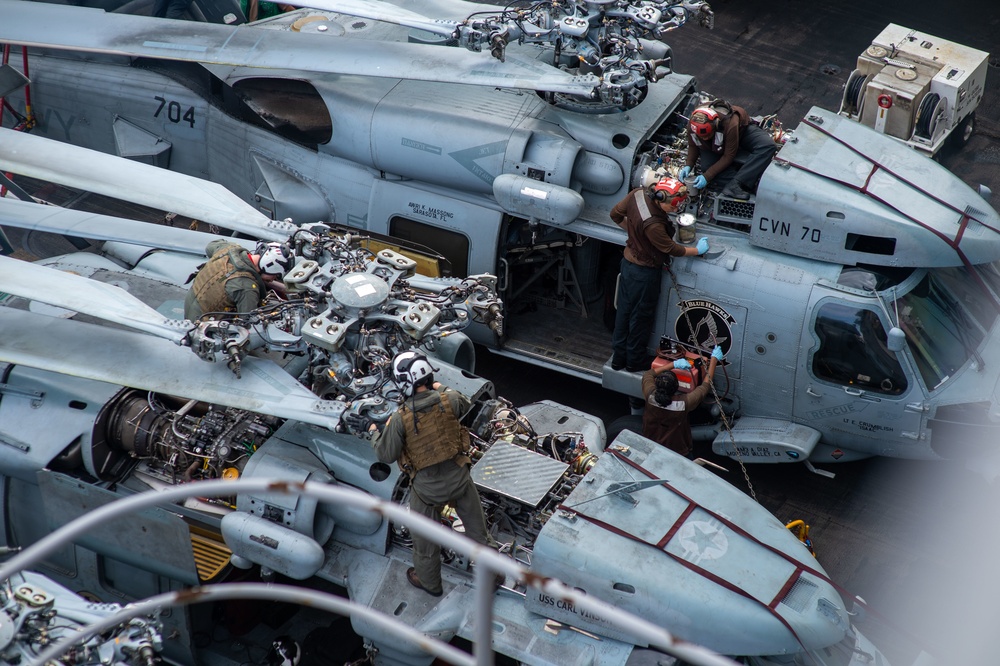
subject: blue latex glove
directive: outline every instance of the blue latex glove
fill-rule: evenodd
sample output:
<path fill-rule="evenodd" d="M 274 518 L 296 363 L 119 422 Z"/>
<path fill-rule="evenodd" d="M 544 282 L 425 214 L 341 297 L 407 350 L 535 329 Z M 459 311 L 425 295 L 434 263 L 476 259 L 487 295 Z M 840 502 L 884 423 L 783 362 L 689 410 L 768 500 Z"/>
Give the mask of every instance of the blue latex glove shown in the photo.
<path fill-rule="evenodd" d="M 696 248 L 698 255 L 703 255 L 709 251 L 709 245 L 707 237 L 701 237 L 696 244 Z"/>
<path fill-rule="evenodd" d="M 715 346 L 711 354 L 711 356 L 720 362 L 724 359 L 724 356 L 720 346 Z"/>
<path fill-rule="evenodd" d="M 685 359 L 680 359 L 673 361 L 673 368 L 678 369 L 686 370 L 692 367 L 689 361 Z"/>
<path fill-rule="evenodd" d="M 692 167 L 686 166 L 681 168 L 678 174 L 678 178 L 682 181 L 686 179 L 691 172 Z"/>
<path fill-rule="evenodd" d="M 704 175 L 698 175 L 693 186 L 698 189 L 704 189 L 707 185 L 707 181 Z"/>

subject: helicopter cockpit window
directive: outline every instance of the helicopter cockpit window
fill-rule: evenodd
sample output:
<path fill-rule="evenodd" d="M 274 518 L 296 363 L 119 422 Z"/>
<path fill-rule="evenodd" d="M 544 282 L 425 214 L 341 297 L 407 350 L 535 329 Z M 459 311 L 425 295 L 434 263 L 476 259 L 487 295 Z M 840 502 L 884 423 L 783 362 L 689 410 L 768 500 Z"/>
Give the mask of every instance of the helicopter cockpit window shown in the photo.
<path fill-rule="evenodd" d="M 978 357 L 978 348 L 995 322 L 998 314 L 993 301 L 963 268 L 944 268 L 928 272 L 915 288 L 898 299 L 895 304 L 899 314 L 899 325 L 906 334 L 907 342 L 924 382 L 932 390 L 940 386 L 971 358 Z"/>
<path fill-rule="evenodd" d="M 905 391 L 908 385 L 905 373 L 895 355 L 888 350 L 886 332 L 877 312 L 851 304 L 841 303 L 827 303 L 818 310 L 815 329 L 820 341 L 819 348 L 813 356 L 813 373 L 819 378 L 845 385 L 855 386 L 866 391 L 897 395 Z"/>
<path fill-rule="evenodd" d="M 976 265 L 974 269 L 991 290 L 995 298 L 1000 299 L 1000 261 L 991 263 Z"/>
<path fill-rule="evenodd" d="M 914 269 L 910 268 L 855 266 L 848 266 L 843 269 L 838 279 L 838 284 L 848 287 L 865 291 L 877 290 L 882 291 L 899 284 L 912 274 Z"/>

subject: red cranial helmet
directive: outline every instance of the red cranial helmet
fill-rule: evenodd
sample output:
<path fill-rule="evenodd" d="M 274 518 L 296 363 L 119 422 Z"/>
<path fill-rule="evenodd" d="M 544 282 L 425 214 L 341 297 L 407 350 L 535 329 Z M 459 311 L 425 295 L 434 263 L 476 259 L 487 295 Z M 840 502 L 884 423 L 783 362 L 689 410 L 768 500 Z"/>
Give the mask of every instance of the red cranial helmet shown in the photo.
<path fill-rule="evenodd" d="M 650 193 L 650 197 L 655 201 L 668 203 L 675 208 L 679 207 L 686 199 L 688 195 L 687 187 L 680 181 L 674 178 L 666 177 L 659 180 L 653 187 Z"/>
<path fill-rule="evenodd" d="M 702 140 L 710 141 L 718 127 L 719 114 L 713 109 L 709 107 L 699 107 L 692 113 L 689 123 L 689 128 L 693 135 Z"/>

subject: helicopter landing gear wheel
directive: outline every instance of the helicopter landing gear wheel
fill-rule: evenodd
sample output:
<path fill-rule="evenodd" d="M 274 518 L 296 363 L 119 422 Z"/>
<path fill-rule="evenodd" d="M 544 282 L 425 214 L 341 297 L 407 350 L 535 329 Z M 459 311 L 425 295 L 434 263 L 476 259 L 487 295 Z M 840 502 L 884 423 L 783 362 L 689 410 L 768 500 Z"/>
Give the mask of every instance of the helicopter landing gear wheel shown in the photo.
<path fill-rule="evenodd" d="M 609 446 L 623 431 L 628 430 L 641 435 L 642 433 L 642 415 L 626 415 L 616 419 L 607 426 L 606 430 L 607 440 Z"/>

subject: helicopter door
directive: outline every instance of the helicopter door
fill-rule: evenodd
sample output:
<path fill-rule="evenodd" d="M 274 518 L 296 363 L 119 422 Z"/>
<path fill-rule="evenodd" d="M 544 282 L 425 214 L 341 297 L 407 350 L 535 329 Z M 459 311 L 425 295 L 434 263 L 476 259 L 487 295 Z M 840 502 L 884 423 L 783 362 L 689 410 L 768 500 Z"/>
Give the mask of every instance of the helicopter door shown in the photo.
<path fill-rule="evenodd" d="M 493 272 L 496 261 L 496 248 L 502 216 L 501 212 L 444 195 L 415 188 L 399 182 L 376 181 L 372 189 L 368 215 L 368 230 L 428 247 L 447 258 L 449 266 L 445 270 L 445 275 L 456 277 Z"/>
<path fill-rule="evenodd" d="M 372 188 L 368 217 L 368 231 L 389 236 L 400 245 L 399 251 L 417 260 L 419 271 L 433 277 L 462 277 L 493 272 L 496 261 L 496 249 L 502 215 L 499 211 L 395 182 L 377 181 Z M 474 323 L 463 331 L 474 342 L 487 345 L 494 344 L 496 335 L 482 323 Z M 432 274 L 420 267 L 425 264 L 419 256 L 411 256 L 408 249 L 417 246 L 429 249 L 434 256 L 444 258 L 434 263 L 441 269 Z"/>
<path fill-rule="evenodd" d="M 876 455 L 895 455 L 916 443 L 921 438 L 922 388 L 908 370 L 909 366 L 902 354 L 889 351 L 886 332 L 889 328 L 881 313 L 870 303 L 832 297 L 822 290 L 816 290 L 805 323 L 802 346 L 804 353 L 798 367 L 795 385 L 794 414 L 797 421 L 808 424 L 822 433 L 822 441 L 811 457 L 814 462 L 826 456 L 832 461 L 844 461 Z"/>

